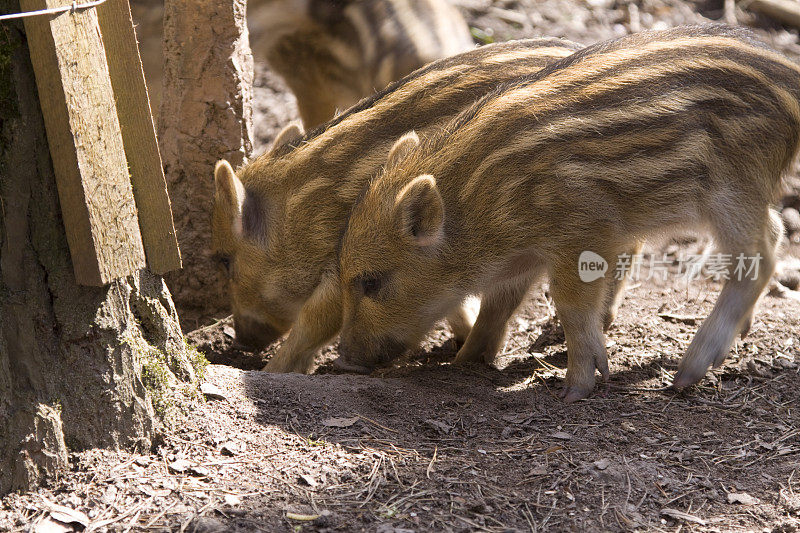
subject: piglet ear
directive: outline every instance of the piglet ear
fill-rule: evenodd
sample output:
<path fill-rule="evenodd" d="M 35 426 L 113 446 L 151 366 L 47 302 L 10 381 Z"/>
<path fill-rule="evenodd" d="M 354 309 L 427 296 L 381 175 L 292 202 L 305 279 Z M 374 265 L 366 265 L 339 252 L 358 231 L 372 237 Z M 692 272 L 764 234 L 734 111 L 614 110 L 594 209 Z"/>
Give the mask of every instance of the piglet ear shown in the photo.
<path fill-rule="evenodd" d="M 389 152 L 387 163 L 387 167 L 395 167 L 400 163 L 418 146 L 420 141 L 418 135 L 412 130 L 401 137 L 395 142 Z"/>
<path fill-rule="evenodd" d="M 236 175 L 230 164 L 225 160 L 219 160 L 215 168 L 215 197 L 213 213 L 213 226 L 214 240 L 224 240 L 230 237 L 240 237 L 242 232 L 242 206 L 244 201 L 245 193 L 243 185 Z"/>
<path fill-rule="evenodd" d="M 395 209 L 402 232 L 408 235 L 417 246 L 424 247 L 436 246 L 443 238 L 444 209 L 443 201 L 433 176 L 429 175 L 420 175 L 407 184 L 397 195 L 395 199 Z"/>
<path fill-rule="evenodd" d="M 293 122 L 283 128 L 278 134 L 271 145 L 270 152 L 273 152 L 286 145 L 295 142 L 304 136 L 304 132 L 301 126 L 297 123 Z"/>

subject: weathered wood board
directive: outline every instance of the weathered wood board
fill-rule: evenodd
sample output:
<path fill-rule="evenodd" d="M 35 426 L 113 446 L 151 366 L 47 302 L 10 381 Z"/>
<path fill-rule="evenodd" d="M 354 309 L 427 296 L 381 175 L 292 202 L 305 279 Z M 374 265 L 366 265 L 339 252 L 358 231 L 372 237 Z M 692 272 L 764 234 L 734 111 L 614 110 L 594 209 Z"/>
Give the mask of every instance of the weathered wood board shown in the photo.
<path fill-rule="evenodd" d="M 158 275 L 181 268 L 181 258 L 174 227 L 170 202 L 154 127 L 150 104 L 128 0 L 108 0 L 96 8 L 104 44 L 129 168 L 148 268 Z"/>
<path fill-rule="evenodd" d="M 58 14 L 25 18 L 24 22 L 56 177 L 62 216 L 77 282 L 86 285 L 103 285 L 115 279 L 126 276 L 145 266 L 145 257 L 114 97 L 96 10 L 88 9 Z M 21 9 L 28 11 L 71 5 L 71 0 L 20 0 Z"/>

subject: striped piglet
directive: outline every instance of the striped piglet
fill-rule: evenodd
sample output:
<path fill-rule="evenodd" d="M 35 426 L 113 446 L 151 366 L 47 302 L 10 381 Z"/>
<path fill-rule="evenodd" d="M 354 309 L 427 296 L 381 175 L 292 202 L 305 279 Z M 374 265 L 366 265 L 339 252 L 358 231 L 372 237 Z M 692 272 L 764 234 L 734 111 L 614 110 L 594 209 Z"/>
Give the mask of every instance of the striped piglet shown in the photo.
<path fill-rule="evenodd" d="M 372 182 L 352 212 L 340 251 L 339 272 L 344 312 L 340 359 L 344 367 L 368 369 L 417 344 L 436 322 L 471 293 L 483 298 L 477 320 L 455 361 L 492 361 L 504 342 L 507 322 L 536 279 L 545 273 L 551 279 L 551 293 L 566 336 L 568 360 L 564 397 L 570 402 L 588 396 L 594 387 L 596 368 L 605 379 L 609 373 L 602 325 L 617 303 L 618 286 L 606 276 L 584 282 L 579 273 L 579 257 L 589 250 L 610 264 L 646 238 L 697 228 L 708 229 L 723 253 L 760 259 L 757 271 L 748 276 L 730 274 L 714 308 L 687 349 L 673 382 L 679 388 L 699 381 L 710 366 L 722 364 L 737 334 L 747 334 L 753 309 L 772 272 L 783 225 L 771 204 L 777 199 L 782 175 L 795 157 L 800 129 L 800 67 L 753 39 L 747 31 L 712 25 L 644 33 L 590 46 L 523 80 L 508 84 L 486 96 L 421 144 L 414 133 L 402 137 L 392 149 L 384 173 Z"/>

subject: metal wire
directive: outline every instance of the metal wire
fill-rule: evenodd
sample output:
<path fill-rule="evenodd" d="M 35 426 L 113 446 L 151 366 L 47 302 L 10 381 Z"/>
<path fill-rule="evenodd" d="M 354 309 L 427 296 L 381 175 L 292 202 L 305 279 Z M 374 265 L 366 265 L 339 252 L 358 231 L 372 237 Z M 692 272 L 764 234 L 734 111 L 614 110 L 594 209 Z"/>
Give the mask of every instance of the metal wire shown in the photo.
<path fill-rule="evenodd" d="M 57 7 L 34 11 L 0 15 L 0 21 L 5 20 L 21 18 L 44 15 L 61 13 L 69 11 L 73 12 L 94 7 L 104 3 L 107 0 L 94 0 L 89 2 L 78 4 L 75 0 L 69 5 Z"/>

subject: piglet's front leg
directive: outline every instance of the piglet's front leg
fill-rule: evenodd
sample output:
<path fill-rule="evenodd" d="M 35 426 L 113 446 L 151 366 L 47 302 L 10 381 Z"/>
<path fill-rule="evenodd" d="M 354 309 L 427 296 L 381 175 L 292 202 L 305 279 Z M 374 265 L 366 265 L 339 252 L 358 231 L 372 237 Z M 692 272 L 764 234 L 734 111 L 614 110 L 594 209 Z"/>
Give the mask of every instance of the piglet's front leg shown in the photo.
<path fill-rule="evenodd" d="M 298 317 L 287 338 L 269 363 L 264 367 L 264 371 L 276 373 L 287 373 L 291 372 L 308 374 L 313 370 L 315 357 L 318 351 L 330 341 L 340 330 L 342 321 L 341 298 L 338 281 L 335 277 L 326 276 L 317 287 L 311 297 L 302 308 Z"/>
<path fill-rule="evenodd" d="M 521 303 L 535 278 L 534 273 L 509 280 L 500 281 L 482 295 L 480 310 L 474 325 L 464 344 L 458 352 L 454 361 L 458 364 L 480 362 L 487 364 L 493 363 L 506 338 L 508 320 Z"/>

